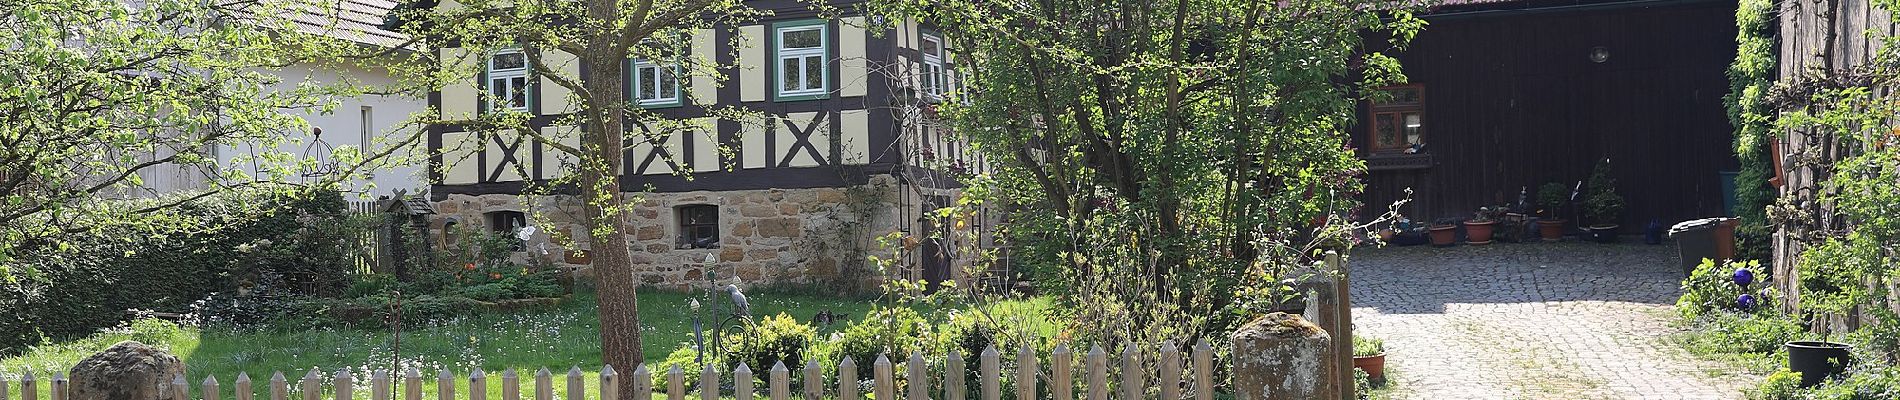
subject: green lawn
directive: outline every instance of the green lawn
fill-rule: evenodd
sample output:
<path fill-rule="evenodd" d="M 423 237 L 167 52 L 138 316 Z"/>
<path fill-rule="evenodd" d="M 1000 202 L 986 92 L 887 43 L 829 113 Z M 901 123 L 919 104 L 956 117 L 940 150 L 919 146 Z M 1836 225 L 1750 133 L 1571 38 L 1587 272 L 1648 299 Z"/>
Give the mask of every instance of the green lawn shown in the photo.
<path fill-rule="evenodd" d="M 369 371 L 393 368 L 395 336 L 386 329 L 355 329 L 267 330 L 252 332 L 205 330 L 143 320 L 125 328 L 36 347 L 22 356 L 0 359 L 0 376 L 9 377 L 9 398 L 19 399 L 18 374 L 29 369 L 41 378 L 41 395 L 50 394 L 47 381 L 53 371 L 65 371 L 83 358 L 125 339 L 165 347 L 185 361 L 194 392 L 207 375 L 216 376 L 228 398 L 239 371 L 250 375 L 259 398 L 267 398 L 269 378 L 274 371 L 282 371 L 289 380 L 293 399 L 301 397 L 297 381 L 312 367 L 322 368 L 326 389 L 338 368 L 349 368 L 357 381 L 355 398 L 368 399 Z M 533 392 L 533 371 L 544 367 L 553 371 L 556 398 L 565 398 L 565 371 L 578 365 L 585 373 L 585 385 L 593 389 L 599 382 L 600 355 L 596 301 L 592 294 L 579 294 L 558 308 L 488 313 L 407 327 L 401 337 L 402 369 L 416 369 L 423 373 L 425 398 L 436 399 L 435 375 L 445 369 L 457 374 L 458 396 L 467 398 L 467 373 L 477 367 L 487 372 L 489 397 L 500 398 L 502 369 L 518 369 L 526 398 Z M 639 294 L 645 359 L 654 364 L 693 336 L 687 294 L 648 290 Z M 864 315 L 876 301 L 790 294 L 761 293 L 748 295 L 755 317 L 785 312 L 804 322 L 823 309 L 845 314 L 851 321 Z M 1049 305 L 1047 298 L 998 304 L 999 315 L 1040 315 Z M 832 327 L 817 326 L 820 338 L 846 325 L 843 321 Z M 632 367 L 616 366 L 624 377 L 633 374 Z M 687 382 L 697 382 L 690 370 Z M 765 377 L 762 367 L 755 375 Z"/>
<path fill-rule="evenodd" d="M 282 371 L 293 383 L 315 366 L 332 375 L 338 368 L 350 368 L 362 388 L 367 386 L 369 370 L 392 368 L 396 337 L 386 329 L 267 330 L 256 332 L 236 332 L 179 327 L 164 323 L 142 322 L 124 329 L 40 346 L 21 356 L 0 359 L 0 375 L 17 382 L 19 373 L 30 369 L 44 381 L 55 371 L 65 371 L 83 358 L 122 340 L 135 340 L 169 349 L 187 364 L 194 388 L 207 374 L 217 376 L 227 393 L 239 371 L 250 374 L 260 395 L 267 393 L 264 384 L 274 371 Z M 400 341 L 403 368 L 415 368 L 425 373 L 425 390 L 433 400 L 435 373 L 445 368 L 464 378 L 473 367 L 489 371 L 491 394 L 499 398 L 501 369 L 519 369 L 524 383 L 531 382 L 533 370 L 545 367 L 555 372 L 555 391 L 564 392 L 565 381 L 559 376 L 575 365 L 587 372 L 587 385 L 597 385 L 600 355 L 596 301 L 592 294 L 580 294 L 556 308 L 475 315 L 405 328 Z M 645 359 L 654 363 L 693 337 L 687 294 L 647 290 L 639 295 Z M 749 295 L 753 314 L 762 316 L 786 312 L 802 321 L 827 308 L 850 318 L 862 317 L 874 301 L 800 295 L 762 293 Z M 844 326 L 842 322 L 832 328 L 818 326 L 821 336 Z M 632 367 L 618 367 L 623 375 L 632 374 Z M 18 398 L 18 387 L 10 387 L 11 398 Z M 367 398 L 367 389 L 362 389 L 357 397 Z"/>

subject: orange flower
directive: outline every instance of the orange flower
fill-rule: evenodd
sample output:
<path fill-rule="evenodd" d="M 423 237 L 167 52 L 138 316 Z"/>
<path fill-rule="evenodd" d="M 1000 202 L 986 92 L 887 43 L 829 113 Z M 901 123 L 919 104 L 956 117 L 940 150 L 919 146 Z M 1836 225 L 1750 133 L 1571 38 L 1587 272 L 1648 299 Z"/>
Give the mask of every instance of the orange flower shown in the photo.
<path fill-rule="evenodd" d="M 467 270 L 472 271 L 476 269 L 476 264 L 472 263 L 467 263 L 469 264 L 466 264 L 464 269 Z"/>
<path fill-rule="evenodd" d="M 490 275 L 491 279 L 499 279 L 501 278 L 501 274 L 497 273 L 491 273 Z"/>

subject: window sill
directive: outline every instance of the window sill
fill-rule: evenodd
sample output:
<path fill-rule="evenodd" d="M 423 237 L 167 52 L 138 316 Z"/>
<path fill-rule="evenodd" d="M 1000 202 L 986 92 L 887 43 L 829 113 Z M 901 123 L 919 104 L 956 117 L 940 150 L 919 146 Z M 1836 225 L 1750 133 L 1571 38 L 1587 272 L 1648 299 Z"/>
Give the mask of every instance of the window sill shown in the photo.
<path fill-rule="evenodd" d="M 1366 162 L 1368 171 L 1413 170 L 1431 168 L 1435 163 L 1430 153 L 1413 154 L 1395 153 L 1379 153 L 1361 157 Z"/>
<path fill-rule="evenodd" d="M 791 102 L 798 101 L 823 100 L 829 98 L 828 93 L 822 92 L 817 93 L 801 94 L 777 94 L 773 100 L 776 102 Z"/>

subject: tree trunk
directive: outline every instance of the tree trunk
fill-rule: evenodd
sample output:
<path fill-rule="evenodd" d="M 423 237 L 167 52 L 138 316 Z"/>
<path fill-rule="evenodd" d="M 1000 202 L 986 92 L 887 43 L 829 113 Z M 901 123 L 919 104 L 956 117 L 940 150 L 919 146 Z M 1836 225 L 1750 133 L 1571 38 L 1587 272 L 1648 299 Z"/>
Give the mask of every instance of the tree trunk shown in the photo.
<path fill-rule="evenodd" d="M 579 185 L 584 217 L 591 228 L 593 265 L 597 286 L 603 363 L 624 370 L 632 370 L 643 362 L 636 291 L 627 239 L 633 232 L 627 223 L 619 179 L 619 166 L 622 162 L 625 99 L 621 90 L 624 50 L 615 47 L 613 40 L 597 37 L 587 43 L 579 59 L 593 74 L 581 84 L 587 88 L 582 111 L 585 115 Z M 619 379 L 619 393 L 634 393 L 634 379 Z M 590 6 L 590 13 L 601 12 Z"/>

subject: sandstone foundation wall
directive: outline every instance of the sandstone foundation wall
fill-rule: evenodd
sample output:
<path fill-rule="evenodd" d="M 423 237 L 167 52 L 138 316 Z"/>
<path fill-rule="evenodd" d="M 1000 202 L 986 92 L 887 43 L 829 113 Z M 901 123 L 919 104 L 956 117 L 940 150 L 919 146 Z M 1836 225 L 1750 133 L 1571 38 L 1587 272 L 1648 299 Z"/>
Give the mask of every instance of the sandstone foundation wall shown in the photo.
<path fill-rule="evenodd" d="M 750 284 L 849 282 L 874 283 L 876 268 L 865 261 L 868 255 L 888 256 L 894 251 L 877 239 L 908 228 L 907 223 L 923 211 L 913 202 L 902 201 L 898 187 L 889 176 L 876 176 L 866 185 L 836 188 L 782 189 L 664 193 L 628 193 L 635 205 L 630 215 L 627 239 L 637 281 L 666 288 L 709 284 L 708 275 L 716 277 L 722 285 L 735 276 Z M 438 213 L 432 224 L 432 234 L 439 240 L 447 240 L 445 226 L 452 222 L 461 227 L 489 227 L 489 213 L 508 211 L 525 213 L 537 233 L 514 255 L 516 262 L 549 264 L 574 270 L 582 277 L 592 276 L 592 262 L 586 250 L 592 248 L 577 199 L 572 196 L 535 196 L 530 202 L 511 194 L 465 195 L 455 194 L 435 203 Z M 680 243 L 679 207 L 695 205 L 717 205 L 719 238 L 718 248 L 696 248 Z M 716 262 L 705 263 L 709 254 Z"/>

